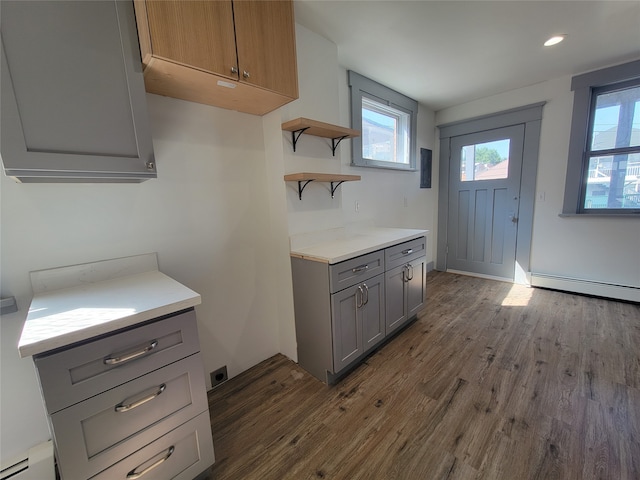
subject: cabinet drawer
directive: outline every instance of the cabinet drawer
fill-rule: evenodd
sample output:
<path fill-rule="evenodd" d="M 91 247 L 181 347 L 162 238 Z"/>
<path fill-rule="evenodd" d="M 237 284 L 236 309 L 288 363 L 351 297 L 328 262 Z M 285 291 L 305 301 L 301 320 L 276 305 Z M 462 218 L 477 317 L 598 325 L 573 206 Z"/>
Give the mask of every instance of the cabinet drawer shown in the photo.
<path fill-rule="evenodd" d="M 47 410 L 50 414 L 133 379 L 199 351 L 199 345 L 195 313 L 192 309 L 182 313 L 116 334 L 105 337 L 48 355 L 36 356 L 34 360 L 38 373 Z"/>
<path fill-rule="evenodd" d="M 330 265 L 330 292 L 334 293 L 363 281 L 384 272 L 384 252 L 381 250 L 368 254 L 364 255 L 332 265 Z"/>
<path fill-rule="evenodd" d="M 196 354 L 58 412 L 51 416 L 51 421 L 56 438 L 58 460 L 64 472 L 72 478 L 87 478 L 105 469 L 118 460 L 208 409 L 201 355 Z"/>
<path fill-rule="evenodd" d="M 385 249 L 385 266 L 386 270 L 392 269 L 409 261 L 426 255 L 426 237 L 420 237 L 420 238 L 408 241 Z"/>
<path fill-rule="evenodd" d="M 214 455 L 212 437 L 210 427 L 210 418 L 208 412 L 203 413 L 161 437 L 92 478 L 92 480 L 106 480 L 134 478 L 151 479 L 191 480 L 208 468 L 214 463 Z M 146 470 L 146 474 L 135 477 Z"/>

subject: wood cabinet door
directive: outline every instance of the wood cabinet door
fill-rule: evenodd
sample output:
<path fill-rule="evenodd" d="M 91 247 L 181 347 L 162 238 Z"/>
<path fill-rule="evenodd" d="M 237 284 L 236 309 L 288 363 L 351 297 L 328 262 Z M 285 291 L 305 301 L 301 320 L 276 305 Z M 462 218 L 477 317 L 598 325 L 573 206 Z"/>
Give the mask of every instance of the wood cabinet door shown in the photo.
<path fill-rule="evenodd" d="M 363 337 L 363 348 L 365 352 L 370 350 L 382 341 L 385 337 L 385 280 L 384 275 L 379 275 L 363 283 L 365 291 L 365 303 L 360 309 Z"/>
<path fill-rule="evenodd" d="M 240 76 L 240 81 L 261 87 L 294 98 L 298 98 L 297 72 L 295 42 L 295 27 L 293 7 L 292 1 L 256 1 L 240 0 L 233 3 L 236 32 L 236 39 Z"/>
<path fill-rule="evenodd" d="M 232 68 L 237 69 L 237 61 L 233 17 L 233 9 L 231 0 L 217 0 L 215 1 L 146 1 L 142 15 L 146 13 L 153 56 L 232 78 L 238 79 L 237 73 L 232 72 Z"/>

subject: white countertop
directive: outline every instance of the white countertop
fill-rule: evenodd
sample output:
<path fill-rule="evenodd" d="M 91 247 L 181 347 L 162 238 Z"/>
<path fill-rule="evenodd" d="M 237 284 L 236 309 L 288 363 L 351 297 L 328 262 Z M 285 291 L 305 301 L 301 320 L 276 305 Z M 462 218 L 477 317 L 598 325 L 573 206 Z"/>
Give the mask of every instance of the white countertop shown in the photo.
<path fill-rule="evenodd" d="M 428 233 L 428 230 L 373 227 L 369 227 L 350 231 L 343 229 L 335 229 L 330 232 L 319 232 L 315 234 L 306 234 L 290 238 L 292 256 L 325 263 L 333 264 L 400 243 L 424 236 Z"/>
<path fill-rule="evenodd" d="M 64 272 L 64 279 L 56 283 L 65 287 L 56 290 L 52 276 L 60 276 L 48 274 L 62 269 L 31 273 L 35 292 L 18 346 L 20 356 L 25 357 L 38 354 L 143 322 L 164 315 L 195 306 L 201 303 L 200 295 L 164 274 L 153 268 L 156 254 L 151 255 L 129 258 L 135 259 L 144 257 L 145 268 L 131 269 L 120 269 L 117 278 L 103 278 L 114 274 L 114 265 L 121 267 L 129 259 L 121 259 L 63 268 L 72 272 L 76 279 L 76 286 L 69 286 L 72 273 Z M 46 288 L 39 288 L 36 283 L 46 276 L 49 283 Z M 96 269 L 106 273 L 96 275 Z"/>

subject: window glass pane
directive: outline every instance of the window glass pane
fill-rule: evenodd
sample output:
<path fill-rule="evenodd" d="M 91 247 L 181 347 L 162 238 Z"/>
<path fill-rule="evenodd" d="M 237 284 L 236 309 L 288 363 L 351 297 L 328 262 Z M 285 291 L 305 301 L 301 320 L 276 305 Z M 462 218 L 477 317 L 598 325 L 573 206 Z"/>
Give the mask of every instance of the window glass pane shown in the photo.
<path fill-rule="evenodd" d="M 596 99 L 591 145 L 591 151 L 595 151 L 635 146 L 640 146 L 640 87 L 635 87 L 622 90 L 599 94 Z"/>
<path fill-rule="evenodd" d="M 490 142 L 466 146 L 462 147 L 460 171 L 460 181 L 470 181 L 483 180 L 504 179 L 508 177 L 509 152 L 510 142 L 509 138 Z"/>
<path fill-rule="evenodd" d="M 590 158 L 584 204 L 584 209 L 614 208 L 618 209 L 623 208 L 636 209 L 640 208 L 640 153 L 615 155 Z"/>
<path fill-rule="evenodd" d="M 404 112 L 363 97 L 362 102 L 362 157 L 367 159 L 397 163 L 409 164 L 409 137 L 410 115 Z"/>

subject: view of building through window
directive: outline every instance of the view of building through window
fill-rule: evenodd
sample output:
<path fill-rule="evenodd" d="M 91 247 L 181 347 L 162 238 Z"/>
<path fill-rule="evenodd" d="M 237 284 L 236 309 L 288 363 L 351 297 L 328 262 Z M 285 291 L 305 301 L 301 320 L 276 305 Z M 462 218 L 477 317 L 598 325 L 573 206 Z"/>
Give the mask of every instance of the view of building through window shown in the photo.
<path fill-rule="evenodd" d="M 596 94 L 588 156 L 588 167 L 584 200 L 584 209 L 640 208 L 640 87 L 635 87 Z"/>
<path fill-rule="evenodd" d="M 362 156 L 367 159 L 398 163 L 409 164 L 409 130 L 410 114 L 401 111 L 367 98 L 363 96 L 362 101 Z"/>
<path fill-rule="evenodd" d="M 461 154 L 460 177 L 460 182 L 484 180 L 503 179 L 508 177 L 509 154 L 510 142 L 509 138 L 480 144 L 462 146 Z"/>

